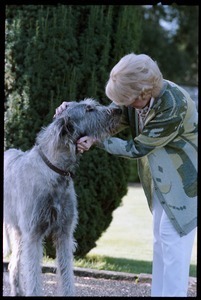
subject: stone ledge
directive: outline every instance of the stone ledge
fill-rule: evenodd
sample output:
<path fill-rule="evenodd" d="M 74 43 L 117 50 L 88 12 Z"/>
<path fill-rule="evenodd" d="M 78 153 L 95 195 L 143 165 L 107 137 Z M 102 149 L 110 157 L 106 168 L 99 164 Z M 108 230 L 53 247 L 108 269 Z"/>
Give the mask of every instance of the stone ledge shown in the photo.
<path fill-rule="evenodd" d="M 100 270 L 85 268 L 74 267 L 74 274 L 75 276 L 84 277 L 101 278 L 108 279 L 121 280 L 132 281 L 139 284 L 143 283 L 147 283 L 151 284 L 152 276 L 151 274 L 147 274 L 143 273 L 139 274 L 130 273 L 122 272 L 109 271 L 105 270 Z M 49 264 L 43 264 L 42 267 L 42 272 L 45 273 L 51 273 L 55 274 L 56 272 L 56 266 Z M 197 278 L 193 277 L 189 277 L 189 287 L 192 288 L 196 288 L 197 286 Z M 8 261 L 4 261 L 3 264 L 3 271 L 6 272 L 8 271 Z"/>

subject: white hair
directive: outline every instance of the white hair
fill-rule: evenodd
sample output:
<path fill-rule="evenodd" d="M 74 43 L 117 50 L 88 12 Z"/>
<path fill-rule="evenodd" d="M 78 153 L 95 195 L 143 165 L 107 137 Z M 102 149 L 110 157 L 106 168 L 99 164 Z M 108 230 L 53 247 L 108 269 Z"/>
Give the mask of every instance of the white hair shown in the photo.
<path fill-rule="evenodd" d="M 143 98 L 149 94 L 152 98 L 158 96 L 163 84 L 163 77 L 161 72 L 156 62 L 151 59 L 148 55 L 142 54 L 137 55 L 133 53 L 123 56 L 118 63 L 114 66 L 110 73 L 110 77 L 106 85 L 105 91 L 107 96 L 115 103 L 118 105 L 128 105 L 132 103 L 137 98 L 141 97 Z"/>

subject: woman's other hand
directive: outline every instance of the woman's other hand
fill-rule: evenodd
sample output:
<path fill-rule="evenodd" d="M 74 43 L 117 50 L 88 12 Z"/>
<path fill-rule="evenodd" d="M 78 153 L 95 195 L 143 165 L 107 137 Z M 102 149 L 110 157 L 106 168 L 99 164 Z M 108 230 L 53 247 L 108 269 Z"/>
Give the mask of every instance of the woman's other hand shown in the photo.
<path fill-rule="evenodd" d="M 88 136 L 84 136 L 77 140 L 77 150 L 79 153 L 83 153 L 84 151 L 88 151 L 91 147 L 93 144 L 97 142 L 97 139 L 93 137 Z"/>
<path fill-rule="evenodd" d="M 58 107 L 56 108 L 54 118 L 61 114 L 68 106 L 71 102 L 67 102 L 66 101 L 62 102 L 62 104 Z"/>

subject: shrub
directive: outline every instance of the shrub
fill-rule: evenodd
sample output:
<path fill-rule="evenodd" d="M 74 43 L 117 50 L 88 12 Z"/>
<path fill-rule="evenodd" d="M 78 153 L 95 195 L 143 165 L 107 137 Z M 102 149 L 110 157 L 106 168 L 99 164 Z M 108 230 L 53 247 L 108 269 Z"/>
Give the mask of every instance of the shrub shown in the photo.
<path fill-rule="evenodd" d="M 140 36 L 140 10 L 138 6 L 98 5 L 8 5 L 6 9 L 6 56 L 5 75 L 6 106 L 5 121 L 5 149 L 12 147 L 20 148 L 25 151 L 34 144 L 36 133 L 51 121 L 56 107 L 60 105 L 62 101 L 74 100 L 78 101 L 86 97 L 92 97 L 98 99 L 103 105 L 110 102 L 104 97 L 104 89 L 111 67 L 125 54 L 137 50 Z M 95 148 L 83 155 L 80 164 L 75 181 L 75 186 L 78 197 L 79 223 L 75 235 L 78 245 L 76 256 L 83 256 L 95 246 L 95 242 L 108 227 L 112 219 L 112 212 L 120 203 L 122 198 L 127 192 L 127 185 L 129 173 L 129 161 L 121 158 L 115 157 L 99 149 Z M 55 257 L 48 238 L 45 249 L 47 255 Z M 128 132 L 119 134 L 120 137 L 128 137 Z"/>

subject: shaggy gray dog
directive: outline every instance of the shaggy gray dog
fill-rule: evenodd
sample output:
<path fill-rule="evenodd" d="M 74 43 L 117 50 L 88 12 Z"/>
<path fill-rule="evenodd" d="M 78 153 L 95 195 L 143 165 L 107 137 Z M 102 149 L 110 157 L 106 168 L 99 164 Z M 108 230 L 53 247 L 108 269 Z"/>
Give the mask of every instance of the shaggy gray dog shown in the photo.
<path fill-rule="evenodd" d="M 41 262 L 43 254 L 42 242 L 45 236 L 52 233 L 53 239 L 56 249 L 57 265 L 59 288 L 59 295 L 66 296 L 74 295 L 73 253 L 75 246 L 73 235 L 77 222 L 77 209 L 76 196 L 72 177 L 78 164 L 80 155 L 76 150 L 76 141 L 81 137 L 87 135 L 102 139 L 114 133 L 119 123 L 121 116 L 121 109 L 116 107 L 107 107 L 101 105 L 93 99 L 86 99 L 79 102 L 71 102 L 67 108 L 61 115 L 54 119 L 50 125 L 40 131 L 36 139 L 36 145 L 31 149 L 25 152 L 15 149 L 5 150 L 4 161 L 4 233 L 8 233 L 12 229 L 13 236 L 12 253 L 11 260 L 9 265 L 11 293 L 14 296 L 24 295 L 29 296 L 36 296 L 41 295 Z M 25 294 L 22 282 L 21 274 L 23 274 L 25 283 Z M 5 240 L 8 236 L 4 236 Z"/>

